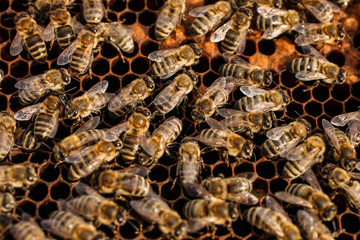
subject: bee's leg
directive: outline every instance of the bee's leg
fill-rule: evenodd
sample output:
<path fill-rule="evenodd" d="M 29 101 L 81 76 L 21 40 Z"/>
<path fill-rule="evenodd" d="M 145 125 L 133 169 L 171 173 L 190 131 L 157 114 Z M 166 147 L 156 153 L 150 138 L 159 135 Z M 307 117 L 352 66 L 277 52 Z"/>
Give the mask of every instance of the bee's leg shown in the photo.
<path fill-rule="evenodd" d="M 177 181 L 178 181 L 178 177 L 176 177 L 173 182 L 171 189 L 172 191 L 175 186 Z"/>
<path fill-rule="evenodd" d="M 97 219 L 96 218 L 93 222 L 94 226 L 97 228 L 101 226 L 101 224 L 99 220 Z"/>
<path fill-rule="evenodd" d="M 123 62 L 124 64 L 126 60 L 122 53 L 121 48 L 119 47 L 114 43 L 110 40 L 108 40 L 107 43 L 108 43 L 114 47 L 116 49 L 117 49 L 118 52 Z"/>
<path fill-rule="evenodd" d="M 215 224 L 211 224 L 210 227 L 212 232 L 211 236 L 212 234 L 212 239 L 215 239 L 216 238 L 216 234 L 217 228 Z"/>
<path fill-rule="evenodd" d="M 92 79 L 92 73 L 93 75 L 92 68 L 93 54 L 92 54 L 89 64 L 89 78 Z"/>
<path fill-rule="evenodd" d="M 50 47 L 49 49 L 50 51 L 53 47 L 55 40 L 53 38 L 50 43 Z"/>
<path fill-rule="evenodd" d="M 303 89 L 303 92 L 306 92 L 312 90 L 312 89 L 317 87 L 319 85 L 320 81 L 321 80 L 317 80 L 314 84 L 306 89 Z"/>
<path fill-rule="evenodd" d="M 154 223 L 153 223 L 147 227 L 141 231 L 143 232 L 141 233 L 147 233 L 152 231 L 155 227 Z"/>
<path fill-rule="evenodd" d="M 229 168 L 230 165 L 229 162 L 228 151 L 227 150 L 223 150 L 221 155 L 223 155 L 221 156 L 225 159 L 224 160 Z"/>
<path fill-rule="evenodd" d="M 214 150 L 214 148 L 212 147 L 206 147 L 201 150 L 201 154 L 204 154 Z"/>
<path fill-rule="evenodd" d="M 9 194 L 15 195 L 16 192 L 14 187 L 13 186 L 8 184 L 9 185 L 5 185 L 5 189 L 6 189 L 11 193 Z M 24 191 L 26 191 L 25 188 Z"/>

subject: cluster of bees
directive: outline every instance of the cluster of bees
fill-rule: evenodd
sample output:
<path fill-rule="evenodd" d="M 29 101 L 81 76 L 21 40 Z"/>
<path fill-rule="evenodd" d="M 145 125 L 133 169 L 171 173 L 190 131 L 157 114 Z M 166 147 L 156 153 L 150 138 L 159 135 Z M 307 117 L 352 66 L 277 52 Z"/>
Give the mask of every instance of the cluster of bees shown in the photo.
<path fill-rule="evenodd" d="M 343 25 L 331 23 L 334 13 L 350 5 L 350 0 L 338 0 L 334 3 L 324 0 L 238 0 L 222 1 L 192 9 L 188 14 L 195 18 L 189 31 L 195 38 L 213 31 L 209 41 L 221 43 L 221 51 L 227 62 L 219 68 L 220 78 L 216 79 L 196 101 L 190 114 L 196 124 L 210 126 L 183 138 L 178 149 L 177 178 L 186 193 L 193 198 L 186 203 L 183 210 L 184 219 L 154 192 L 146 176 L 183 131 L 183 122 L 174 116 L 167 115 L 186 100 L 188 94 L 197 88 L 198 75 L 189 67 L 199 62 L 202 50 L 197 43 L 183 44 L 178 48 L 161 50 L 150 53 L 148 58 L 153 61 L 150 74 L 136 79 L 116 93 L 107 93 L 108 83 L 105 79 L 97 83 L 82 95 L 68 100 L 64 89 L 77 75 L 90 74 L 93 55 L 99 51 L 103 42 L 109 43 L 120 52 L 131 53 L 134 49 L 133 30 L 117 22 L 105 22 L 106 13 L 102 0 L 82 0 L 84 26 L 71 16 L 68 9 L 75 2 L 68 0 L 38 0 L 25 12 L 18 13 L 14 19 L 17 33 L 10 47 L 10 54 L 16 56 L 25 48 L 35 61 L 42 63 L 48 59 L 45 41 L 55 42 L 63 50 L 56 62 L 59 66 L 69 64 L 69 68 L 52 69 L 42 74 L 18 81 L 15 86 L 19 91 L 18 97 L 22 105 L 28 105 L 13 114 L 5 111 L 0 114 L 0 160 L 4 160 L 13 147 L 28 151 L 38 151 L 46 140 L 55 138 L 61 119 L 72 120 L 77 130 L 55 144 L 52 150 L 58 167 L 66 166 L 69 181 L 78 181 L 74 188 L 80 196 L 59 202 L 59 208 L 39 223 L 26 214 L 14 223 L 9 215 L 16 206 L 14 195 L 14 188 L 28 189 L 37 182 L 36 169 L 30 165 L 0 165 L 0 184 L 4 190 L 0 193 L 1 213 L 1 234 L 5 234 L 9 229 L 14 239 L 47 239 L 45 231 L 65 239 L 104 239 L 108 237 L 95 226 L 103 225 L 113 228 L 124 225 L 129 215 L 129 210 L 113 201 L 120 200 L 127 202 L 140 219 L 157 225 L 165 237 L 180 239 L 191 233 L 199 232 L 208 225 L 215 231 L 215 225 L 229 225 L 241 216 L 252 225 L 280 239 L 333 239 L 335 235 L 321 221 L 332 221 L 337 213 L 337 207 L 323 191 L 311 167 L 323 162 L 325 154 L 329 153 L 334 163 L 326 163 L 321 172 L 325 184 L 332 189 L 342 191 L 355 209 L 360 209 L 360 174 L 354 171 L 360 170 L 355 148 L 360 144 L 360 112 L 339 114 L 329 122 L 324 119 L 322 123 L 325 134 L 313 133 L 309 122 L 304 117 L 285 125 L 274 126 L 277 121 L 274 112 L 285 110 L 291 99 L 287 91 L 280 88 L 268 90 L 273 78 L 271 71 L 249 64 L 239 57 L 246 47 L 246 38 L 251 25 L 264 32 L 263 38 L 272 39 L 291 31 L 296 32 L 294 42 L 301 47 L 307 56 L 288 62 L 287 70 L 303 81 L 315 81 L 314 88 L 321 81 L 332 86 L 346 82 L 347 72 L 321 55 L 311 44 L 337 44 L 346 36 Z M 284 158 L 288 160 L 283 169 L 282 177 L 291 180 L 302 176 L 309 184 L 293 183 L 274 195 L 278 200 L 303 207 L 297 214 L 296 225 L 273 196 L 266 196 L 263 206 L 248 207 L 241 215 L 237 204 L 256 205 L 260 200 L 253 194 L 252 184 L 258 176 L 252 172 L 244 172 L 232 177 L 213 177 L 199 181 L 204 162 L 200 156 L 207 150 L 220 151 L 228 164 L 230 157 L 239 161 L 252 158 L 254 147 L 252 140 L 265 132 L 268 139 L 261 145 L 261 154 L 268 159 Z M 155 25 L 155 35 L 159 42 L 169 37 L 185 16 L 186 0 L 168 0 L 160 12 Z M 103 109 L 110 117 L 124 120 L 108 129 L 97 129 L 100 119 L 98 115 Z M 154 91 L 158 82 L 176 75 L 158 94 L 146 108 L 143 103 Z M 230 94 L 238 87 L 245 96 L 238 100 L 232 108 L 220 108 L 227 104 Z M 150 134 L 150 123 L 155 115 L 164 115 L 166 119 Z M 34 125 L 29 129 L 17 128 L 17 121 L 28 121 L 32 119 Z M 121 168 L 100 169 L 117 158 Z M 307 23 L 306 15 L 311 17 L 320 23 Z M 44 29 L 38 25 L 35 19 L 40 23 L 49 22 Z M 217 114 L 225 119 L 219 121 L 212 117 Z M 349 126 L 347 132 L 335 127 Z M 112 200 L 100 194 L 113 195 Z M 79 181 L 90 179 L 89 185 Z M 202 149 L 199 142 L 207 147 Z"/>

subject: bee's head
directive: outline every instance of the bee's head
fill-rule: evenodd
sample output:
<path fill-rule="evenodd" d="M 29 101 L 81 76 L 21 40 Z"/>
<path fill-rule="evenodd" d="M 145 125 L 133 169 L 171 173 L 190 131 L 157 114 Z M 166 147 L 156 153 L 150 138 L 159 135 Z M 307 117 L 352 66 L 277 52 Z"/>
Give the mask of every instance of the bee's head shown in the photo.
<path fill-rule="evenodd" d="M 343 25 L 339 24 L 337 25 L 338 35 L 340 39 L 343 39 L 345 36 L 345 31 Z"/>
<path fill-rule="evenodd" d="M 74 119 L 79 118 L 79 114 L 80 115 L 78 110 L 77 109 L 74 105 L 72 101 L 68 101 L 65 106 L 65 117 L 68 119 Z"/>
<path fill-rule="evenodd" d="M 337 82 L 340 84 L 344 83 L 346 81 L 347 73 L 345 70 L 346 69 L 340 68 L 337 79 Z"/>
<path fill-rule="evenodd" d="M 189 46 L 192 48 L 196 56 L 196 58 L 200 58 L 202 56 L 202 52 L 200 48 L 197 43 L 191 43 Z"/>
<path fill-rule="evenodd" d="M 200 113 L 195 109 L 191 112 L 191 115 L 194 121 L 199 122 L 197 123 L 201 123 L 205 121 L 206 120 L 206 116 L 204 114 Z"/>

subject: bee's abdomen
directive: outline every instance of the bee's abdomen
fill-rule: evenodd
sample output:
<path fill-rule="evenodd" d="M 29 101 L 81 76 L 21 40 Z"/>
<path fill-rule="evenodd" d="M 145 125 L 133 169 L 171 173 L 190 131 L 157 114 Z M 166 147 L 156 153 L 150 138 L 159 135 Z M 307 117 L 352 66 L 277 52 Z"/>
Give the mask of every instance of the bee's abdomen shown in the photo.
<path fill-rule="evenodd" d="M 288 161 L 285 165 L 282 171 L 282 176 L 289 179 L 297 178 L 298 177 L 304 173 L 306 169 L 298 162 L 300 161 Z"/>
<path fill-rule="evenodd" d="M 85 52 L 83 49 L 79 48 L 77 48 L 74 52 L 72 56 L 72 60 L 70 66 L 72 72 L 76 75 L 83 73 L 86 69 L 88 64 L 88 62 L 84 60 L 84 56 Z"/>
<path fill-rule="evenodd" d="M 321 66 L 320 67 L 320 62 L 314 58 L 298 58 L 289 63 L 287 68 L 291 73 L 295 74 L 301 71 L 318 72 Z"/>
<path fill-rule="evenodd" d="M 245 69 L 241 67 L 237 64 L 224 64 L 220 66 L 219 70 L 222 76 L 232 76 L 232 77 L 241 79 L 244 78 Z"/>
<path fill-rule="evenodd" d="M 264 95 L 255 95 L 257 96 L 248 97 L 244 97 L 239 100 L 235 103 L 235 108 L 239 110 L 247 112 L 251 111 L 255 109 L 257 104 L 262 103 L 267 101 L 267 100 Z"/>
<path fill-rule="evenodd" d="M 309 195 L 310 196 L 313 191 L 313 189 L 309 186 L 305 184 L 300 184 L 294 183 L 296 184 L 292 184 L 286 187 L 285 191 L 289 193 L 297 196 L 302 197 L 306 199 Z"/>
<path fill-rule="evenodd" d="M 6 143 L 0 145 L 0 161 L 2 161 L 4 159 L 11 149 L 13 144 L 14 140 L 12 136 L 10 136 L 11 141 L 7 141 Z"/>
<path fill-rule="evenodd" d="M 94 165 L 98 165 L 93 163 L 95 161 L 100 161 L 96 159 L 97 157 L 96 153 L 93 151 L 91 151 L 91 152 L 81 158 L 78 162 L 74 163 L 70 166 L 68 174 L 68 178 L 72 181 L 77 180 L 88 175 L 92 172 L 94 171 Z M 89 168 L 90 164 L 93 167 Z"/>
<path fill-rule="evenodd" d="M 44 41 L 39 34 L 36 34 L 32 36 L 25 39 L 25 43 L 28 50 L 31 55 L 37 62 L 44 63 L 47 59 L 47 51 L 46 46 Z"/>
<path fill-rule="evenodd" d="M 121 152 L 122 154 L 121 155 L 122 159 L 125 164 L 131 164 L 137 159 L 140 148 L 140 140 L 141 142 L 140 136 L 137 135 L 130 132 L 126 132 L 128 133 L 125 133 L 122 140 L 123 142 L 123 147 Z"/>
<path fill-rule="evenodd" d="M 47 139 L 55 126 L 50 123 L 50 121 L 52 117 L 50 114 L 44 113 L 39 113 L 36 118 L 36 120 L 34 126 L 34 134 L 37 140 L 43 141 Z"/>
<path fill-rule="evenodd" d="M 223 52 L 228 53 L 232 53 L 236 51 L 239 41 L 238 42 L 238 37 L 240 33 L 239 32 L 234 30 L 231 28 L 226 34 L 225 38 L 222 42 L 221 45 L 221 49 L 222 47 Z"/>
<path fill-rule="evenodd" d="M 118 47 L 123 51 L 127 53 L 132 53 L 134 50 L 134 42 L 131 36 L 129 35 L 127 36 L 125 36 L 116 38 L 115 42 Z"/>
<path fill-rule="evenodd" d="M 166 8 L 162 11 L 166 11 L 168 18 L 160 19 L 159 18 L 158 22 L 155 27 L 155 36 L 157 40 L 161 41 L 168 37 L 171 33 L 173 30 L 173 29 L 170 25 L 172 19 L 169 18 L 174 14 L 171 13 L 169 8 Z M 174 15 L 173 17 L 175 17 Z"/>
<path fill-rule="evenodd" d="M 66 49 L 75 39 L 75 33 L 73 29 L 70 25 L 66 25 L 60 27 L 55 30 L 56 31 L 56 35 L 57 41 L 61 49 Z"/>
<path fill-rule="evenodd" d="M 151 67 L 151 71 L 155 76 L 159 76 L 159 75 L 168 73 L 172 66 L 176 63 L 176 58 L 175 60 L 174 56 L 168 56 L 163 59 L 163 61 L 159 62 L 154 62 Z"/>
<path fill-rule="evenodd" d="M 211 18 L 216 15 L 216 13 L 215 11 L 211 9 L 203 15 L 195 19 L 192 25 L 191 26 L 191 34 L 194 36 L 199 36 L 205 34 L 212 29 L 213 25 L 211 22 Z"/>
<path fill-rule="evenodd" d="M 20 147 L 26 150 L 34 150 L 39 148 L 40 146 L 40 142 L 37 141 L 35 137 L 33 132 L 28 130 L 19 130 L 15 135 L 15 144 Z"/>

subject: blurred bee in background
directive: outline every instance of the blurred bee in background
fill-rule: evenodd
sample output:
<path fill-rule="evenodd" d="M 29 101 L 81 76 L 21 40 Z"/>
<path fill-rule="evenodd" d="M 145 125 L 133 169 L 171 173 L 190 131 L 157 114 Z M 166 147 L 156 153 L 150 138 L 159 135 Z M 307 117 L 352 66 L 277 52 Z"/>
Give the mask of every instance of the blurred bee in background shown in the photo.
<path fill-rule="evenodd" d="M 3 213 L 10 214 L 12 210 L 16 207 L 16 204 L 14 196 L 12 194 L 5 192 L 0 192 L 0 212 Z"/>
<path fill-rule="evenodd" d="M 205 189 L 211 193 L 215 197 L 224 200 L 232 201 L 243 204 L 250 205 L 254 205 L 258 203 L 258 198 L 251 193 L 252 189 L 252 182 L 254 182 L 257 176 L 252 172 L 245 172 L 232 177 L 222 178 L 224 177 L 216 177 L 210 178 L 203 180 L 201 184 L 205 187 Z"/>
<path fill-rule="evenodd" d="M 289 30 L 296 28 L 299 24 L 303 22 L 303 20 L 298 12 L 294 10 L 284 10 L 268 7 L 260 7 L 256 10 L 259 14 L 255 20 L 255 24 L 258 29 L 264 31 L 263 36 L 264 39 L 271 39 L 275 38 L 279 36 L 283 33 Z"/>
<path fill-rule="evenodd" d="M 17 56 L 22 51 L 24 46 L 25 48 L 34 60 L 40 63 L 44 63 L 47 59 L 48 56 L 46 46 L 43 37 L 43 30 L 29 14 L 25 12 L 19 12 L 15 17 L 15 23 L 17 32 L 10 47 L 10 54 L 13 56 Z"/>
<path fill-rule="evenodd" d="M 4 215 L 0 214 L 0 234 L 1 236 L 5 236 L 6 232 L 9 230 L 12 224 L 12 218 L 10 216 L 6 215 Z"/>
<path fill-rule="evenodd" d="M 335 2 L 339 5 L 342 10 L 344 10 L 354 1 L 350 0 L 335 0 Z"/>
<path fill-rule="evenodd" d="M 120 90 L 116 97 L 115 97 L 109 102 L 108 107 L 109 111 L 111 112 L 113 117 L 120 117 L 130 112 L 134 109 L 137 104 L 143 102 L 146 98 L 150 96 L 155 88 L 155 84 L 153 80 L 150 76 L 143 76 L 145 77 L 135 79 L 129 84 Z"/>
<path fill-rule="evenodd" d="M 28 191 L 28 187 L 36 183 L 38 179 L 37 177 L 36 170 L 32 166 L 26 165 L 1 165 L 0 168 L 0 188 L 5 189 L 9 189 L 12 193 L 14 190 L 14 188 L 22 188 Z"/>
<path fill-rule="evenodd" d="M 234 83 L 230 82 L 227 82 L 228 77 L 222 77 L 215 80 L 206 90 L 203 96 L 197 99 L 195 103 L 194 108 L 191 113 L 192 118 L 198 123 L 201 123 L 205 121 L 214 114 L 217 108 L 221 107 L 226 104 L 229 99 L 229 95 L 232 91 L 234 87 Z"/>
<path fill-rule="evenodd" d="M 220 22 L 227 19 L 231 16 L 232 12 L 232 8 L 230 3 L 226 1 L 219 1 L 214 4 L 204 6 L 193 9 L 188 14 L 196 18 L 192 24 L 190 31 L 192 36 L 200 36 L 205 34 L 218 26 Z"/>
<path fill-rule="evenodd" d="M 158 17 L 155 26 L 155 36 L 158 41 L 161 41 L 166 39 L 177 26 L 181 24 L 181 19 L 184 19 L 185 17 L 184 13 L 186 9 L 186 0 L 167 0 Z"/>
<path fill-rule="evenodd" d="M 229 21 L 217 29 L 212 35 L 210 40 L 213 42 L 218 42 L 222 41 L 221 48 L 224 54 L 232 54 L 235 52 L 239 55 L 243 53 L 245 49 L 246 43 L 246 36 L 250 26 L 253 15 L 251 9 L 244 7 L 240 7 L 236 12 Z"/>
<path fill-rule="evenodd" d="M 219 115 L 226 119 L 219 121 L 223 126 L 229 130 L 236 133 L 244 133 L 248 136 L 252 138 L 254 133 L 258 133 L 266 131 L 270 129 L 276 122 L 276 117 L 273 112 L 257 113 L 250 113 L 232 109 L 222 108 L 224 109 L 218 109 L 217 111 Z"/>
<path fill-rule="evenodd" d="M 10 230 L 12 237 L 16 240 L 38 239 L 45 240 L 50 239 L 48 238 L 47 238 L 44 232 L 36 222 L 34 219 L 31 219 L 31 216 L 27 214 L 22 214 L 21 219 L 18 223 L 12 225 Z"/>
<path fill-rule="evenodd" d="M 324 129 L 327 140 L 331 148 L 331 153 L 335 161 L 337 161 L 345 170 L 350 171 L 354 170 L 358 163 L 357 154 L 356 150 L 345 133 L 339 129 L 334 127 L 329 121 L 322 119 L 322 125 Z"/>
<path fill-rule="evenodd" d="M 261 147 L 261 153 L 263 157 L 270 158 L 274 158 L 280 155 L 280 157 L 285 157 L 289 152 L 293 150 L 296 145 L 305 140 L 306 137 L 310 134 L 311 130 L 311 124 L 307 120 L 303 119 L 298 120 L 294 121 L 289 124 L 284 126 L 279 126 L 271 129 L 265 134 L 268 138 Z M 290 159 L 293 157 L 290 152 L 289 156 Z M 300 154 L 302 152 L 300 149 Z M 303 145 L 308 146 L 309 145 Z"/>
<path fill-rule="evenodd" d="M 50 11 L 52 3 L 52 0 L 36 0 L 33 2 L 28 3 L 29 7 L 28 8 L 28 12 L 32 15 L 37 19 L 37 21 L 42 23 L 48 20 L 50 16 Z"/>
<path fill-rule="evenodd" d="M 249 85 L 257 87 L 265 87 L 269 86 L 272 82 L 272 73 L 269 71 L 256 66 L 251 65 L 239 57 L 236 56 L 231 58 L 230 63 L 227 63 L 220 66 L 219 71 L 221 75 L 227 77 L 227 76 L 232 77 L 231 81 L 237 86 Z"/>
<path fill-rule="evenodd" d="M 66 210 L 74 213 L 83 217 L 88 220 L 93 221 L 95 226 L 102 224 L 109 226 L 112 226 L 115 230 L 117 226 L 121 226 L 125 224 L 127 215 L 127 211 L 122 207 L 118 206 L 115 202 L 107 199 L 98 193 L 89 186 L 83 183 L 79 183 L 75 185 L 76 192 L 81 196 L 66 201 L 65 206 Z"/>
<path fill-rule="evenodd" d="M 343 25 L 339 24 L 331 23 L 325 24 L 319 23 L 321 24 L 313 23 L 307 23 L 303 24 L 299 24 L 293 29 L 299 33 L 294 42 L 298 45 L 308 45 L 318 43 L 322 43 L 323 45 L 328 44 L 340 44 L 341 40 L 343 40 L 346 34 Z"/>
<path fill-rule="evenodd" d="M 104 17 L 104 16 L 107 17 L 107 15 L 106 10 L 102 1 L 103 0 L 83 0 L 82 3 L 83 16 L 86 22 L 92 24 L 99 24 Z"/>
<path fill-rule="evenodd" d="M 71 78 L 69 72 L 64 68 L 60 68 L 62 69 L 57 69 L 49 70 L 43 74 L 32 76 L 21 80 L 16 83 L 15 88 L 22 89 L 19 94 L 19 100 L 22 105 L 27 105 L 38 100 L 47 93 L 51 90 L 52 91 L 63 90 L 64 86 L 69 84 L 71 82 Z"/>
<path fill-rule="evenodd" d="M 245 211 L 244 216 L 247 222 L 256 227 L 264 231 L 273 235 L 277 236 L 277 239 L 290 240 L 300 240 L 302 239 L 299 228 L 293 223 L 279 203 L 273 198 L 268 195 L 265 199 L 265 203 L 266 207 L 253 207 Z"/>
<path fill-rule="evenodd" d="M 242 93 L 246 95 L 246 96 L 235 102 L 235 108 L 245 112 L 258 113 L 262 113 L 272 111 L 280 111 L 285 109 L 287 105 L 292 101 L 286 90 L 278 89 L 270 90 L 266 90 L 251 86 L 241 86 L 240 89 Z"/>
<path fill-rule="evenodd" d="M 174 80 L 159 93 L 155 98 L 153 102 L 158 112 L 162 114 L 166 114 L 173 110 L 173 109 L 180 104 L 193 89 L 196 86 L 198 79 L 197 75 L 191 70 L 181 74 L 174 78 Z"/>
<path fill-rule="evenodd" d="M 14 116 L 15 119 L 21 121 L 29 121 L 36 112 L 36 116 L 34 122 L 34 135 L 38 141 L 44 141 L 55 136 L 57 132 L 59 123 L 59 118 L 63 111 L 65 104 L 66 98 L 66 94 L 56 93 L 58 94 L 53 94 L 47 97 L 43 102 L 33 105 L 24 108 L 16 112 Z"/>
<path fill-rule="evenodd" d="M 334 12 L 339 12 L 340 8 L 335 4 L 327 0 L 300 0 L 301 5 L 306 9 L 318 20 L 323 23 L 330 23 L 333 18 L 334 14 Z"/>
<path fill-rule="evenodd" d="M 254 145 L 251 141 L 247 140 L 240 135 L 234 133 L 230 131 L 214 119 L 210 118 L 207 121 L 211 128 L 207 129 L 201 130 L 198 136 L 194 137 L 198 140 L 204 144 L 209 146 L 209 147 L 222 150 L 222 154 L 228 164 L 228 155 L 235 157 L 241 158 L 250 159 L 253 153 Z"/>
<path fill-rule="evenodd" d="M 104 80 L 99 82 L 93 86 L 81 96 L 72 99 L 66 103 L 65 110 L 65 117 L 68 119 L 76 119 L 78 123 L 81 118 L 87 117 L 94 112 L 99 113 L 102 108 L 106 107 L 109 101 L 117 95 L 113 93 L 107 93 L 105 92 L 108 87 L 108 81 Z"/>
<path fill-rule="evenodd" d="M 231 5 L 237 7 L 241 7 L 246 6 L 253 7 L 254 4 L 256 4 L 259 6 L 264 6 L 268 7 L 281 8 L 283 4 L 283 0 L 230 0 Z"/>
<path fill-rule="evenodd" d="M 14 143 L 14 134 L 16 130 L 16 122 L 14 118 L 9 113 L 2 111 L 4 112 L 0 112 L 0 161 L 2 161 L 10 151 Z"/>
<path fill-rule="evenodd" d="M 348 124 L 348 136 L 351 144 L 355 147 L 359 146 L 360 142 L 360 114 L 359 110 L 354 112 L 346 113 L 338 115 L 331 119 L 331 122 L 333 125 L 342 127 Z"/>
<path fill-rule="evenodd" d="M 292 148 L 290 152 L 289 150 L 285 156 L 288 161 L 285 165 L 282 171 L 282 176 L 288 179 L 292 179 L 296 178 L 300 176 L 310 169 L 314 164 L 322 162 L 324 158 L 324 154 L 326 149 L 326 145 L 324 135 L 318 133 L 309 137 L 301 144 L 296 147 Z"/>
<path fill-rule="evenodd" d="M 172 76 L 184 66 L 190 66 L 199 62 L 199 58 L 202 56 L 202 52 L 199 46 L 195 43 L 190 43 L 192 44 L 180 46 L 179 48 L 171 49 L 154 51 L 148 55 L 149 59 L 155 62 L 151 66 L 151 73 L 155 76 L 161 79 L 166 79 Z"/>
<path fill-rule="evenodd" d="M 94 184 L 95 188 L 102 194 L 115 194 L 115 199 L 123 199 L 122 195 L 123 196 L 134 197 L 143 197 L 152 194 L 152 189 L 149 181 L 145 179 L 149 171 L 143 167 L 135 167 L 131 168 L 127 168 L 122 170 L 104 170 L 100 172 L 96 177 L 95 175 Z"/>
<path fill-rule="evenodd" d="M 97 231 L 96 227 L 90 223 L 86 222 L 80 217 L 69 212 L 61 210 L 56 210 L 51 213 L 48 219 L 40 221 L 42 228 L 51 233 L 59 237 L 66 239 L 82 240 L 85 239 L 102 239 L 103 233 Z"/>
<path fill-rule="evenodd" d="M 40 147 L 42 143 L 40 142 L 35 138 L 34 131 L 30 130 L 22 129 L 18 129 L 15 131 L 14 138 L 14 142 L 15 146 L 21 149 L 28 151 L 32 151 L 37 149 L 40 148 Z"/>
<path fill-rule="evenodd" d="M 173 116 L 165 121 L 153 132 L 151 136 L 145 139 L 141 142 L 141 146 L 143 151 L 139 154 L 139 158 L 138 162 L 144 166 L 152 166 L 157 163 L 159 159 L 163 156 L 164 152 L 168 152 L 167 148 L 180 134 L 182 130 L 182 124 L 181 120 Z"/>

